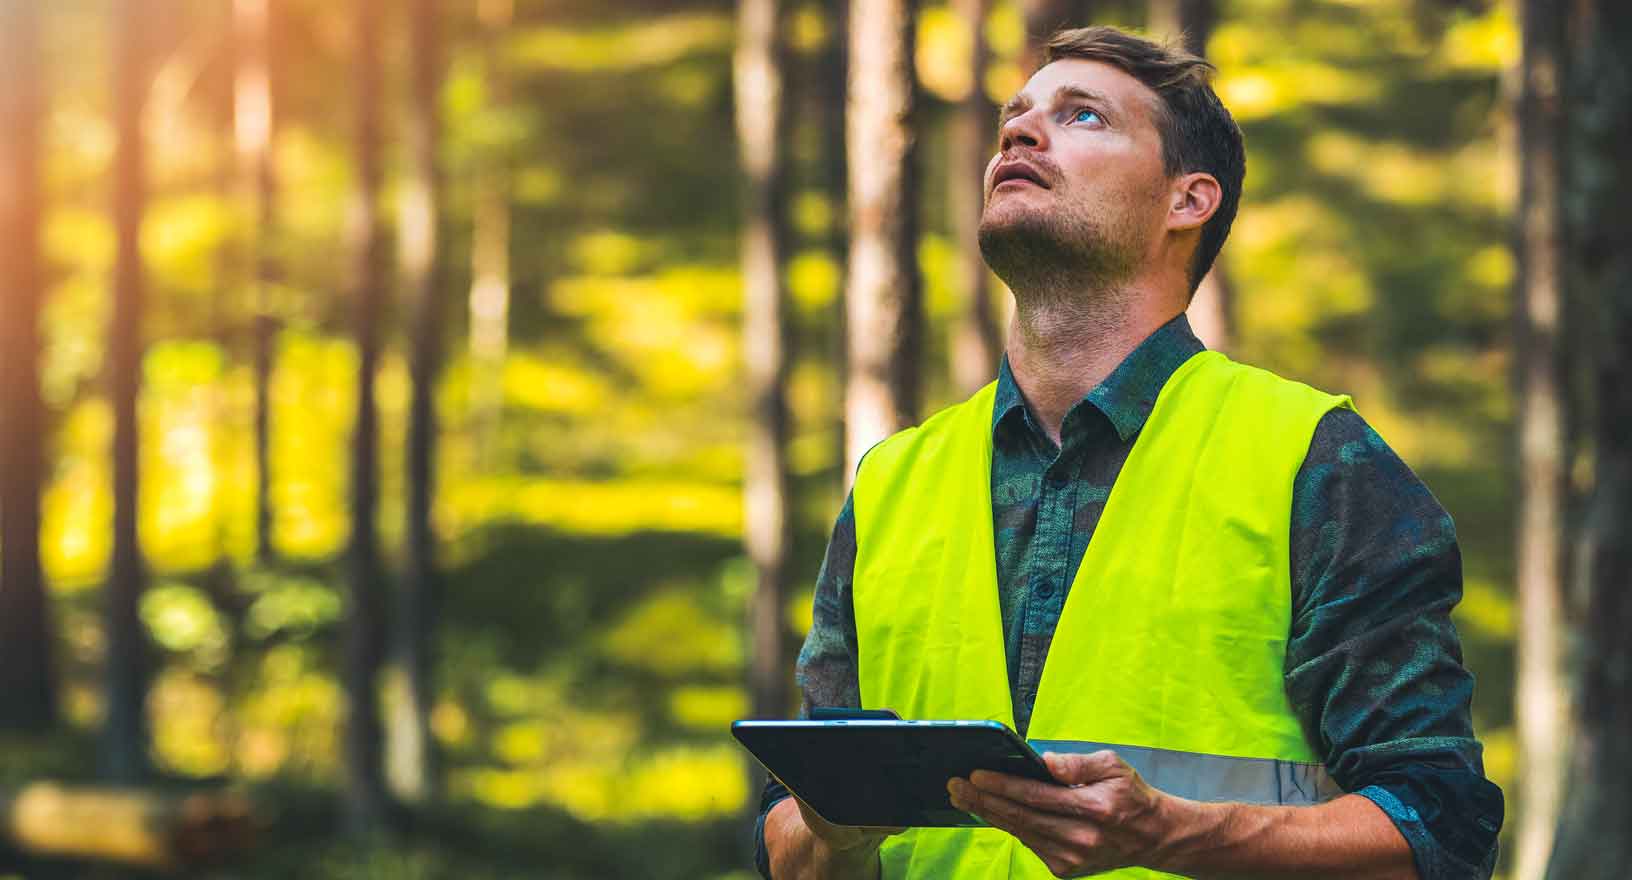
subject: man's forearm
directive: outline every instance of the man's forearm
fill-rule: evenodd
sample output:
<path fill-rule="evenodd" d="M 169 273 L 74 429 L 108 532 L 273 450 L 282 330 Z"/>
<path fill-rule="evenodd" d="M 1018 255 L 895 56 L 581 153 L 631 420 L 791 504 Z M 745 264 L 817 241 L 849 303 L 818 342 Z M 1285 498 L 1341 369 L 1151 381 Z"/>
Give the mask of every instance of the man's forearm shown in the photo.
<path fill-rule="evenodd" d="M 1165 799 L 1162 809 L 1171 810 L 1167 825 L 1175 830 L 1152 867 L 1205 880 L 1241 877 L 1298 877 L 1317 873 L 1325 880 L 1416 880 L 1417 876 L 1410 847 L 1387 816 L 1370 799 L 1357 795 L 1346 795 L 1324 804 L 1306 807 L 1260 806 L 1232 803 L 1204 803 L 1173 798 Z"/>
<path fill-rule="evenodd" d="M 876 845 L 866 845 L 848 850 L 836 850 L 815 835 L 806 824 L 794 798 L 788 797 L 774 805 L 766 817 L 764 829 L 765 844 L 770 858 L 771 876 L 777 880 L 876 880 L 880 872 Z"/>

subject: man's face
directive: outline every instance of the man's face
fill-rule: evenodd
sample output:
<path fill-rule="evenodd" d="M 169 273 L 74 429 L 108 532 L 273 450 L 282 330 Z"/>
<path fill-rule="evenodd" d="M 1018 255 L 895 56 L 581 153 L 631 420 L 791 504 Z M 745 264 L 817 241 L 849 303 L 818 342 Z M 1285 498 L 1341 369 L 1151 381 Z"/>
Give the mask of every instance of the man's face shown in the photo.
<path fill-rule="evenodd" d="M 1040 69 L 1004 109 L 1000 118 L 999 150 L 986 167 L 984 206 L 980 230 L 981 251 L 992 270 L 1015 288 L 1037 277 L 1058 281 L 1059 272 L 1087 284 L 1115 284 L 1137 271 L 1162 233 L 1170 182 L 1164 171 L 1160 136 L 1154 124 L 1158 96 L 1136 79 L 1110 64 L 1080 59 L 1062 59 Z"/>

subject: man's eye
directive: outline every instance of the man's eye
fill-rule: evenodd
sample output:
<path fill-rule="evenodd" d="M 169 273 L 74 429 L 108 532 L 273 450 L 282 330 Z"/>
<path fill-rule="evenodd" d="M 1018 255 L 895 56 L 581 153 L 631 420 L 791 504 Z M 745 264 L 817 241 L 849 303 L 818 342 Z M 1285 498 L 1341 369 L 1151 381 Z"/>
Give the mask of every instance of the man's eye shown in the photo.
<path fill-rule="evenodd" d="M 1091 120 L 1096 120 L 1102 123 L 1103 119 L 1095 110 L 1088 108 L 1078 109 L 1073 115 L 1072 122 L 1085 123 Z"/>

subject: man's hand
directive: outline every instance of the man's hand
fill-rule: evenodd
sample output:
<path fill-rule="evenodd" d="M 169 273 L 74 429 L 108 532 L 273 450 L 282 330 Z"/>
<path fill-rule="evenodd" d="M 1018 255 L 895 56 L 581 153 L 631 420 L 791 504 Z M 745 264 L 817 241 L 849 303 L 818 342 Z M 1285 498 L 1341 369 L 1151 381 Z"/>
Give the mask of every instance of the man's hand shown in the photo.
<path fill-rule="evenodd" d="M 894 827 L 842 826 L 828 822 L 801 800 L 791 796 L 773 807 L 766 820 L 766 846 L 771 859 L 772 875 L 779 878 L 839 878 L 863 880 L 878 876 L 879 865 L 877 851 L 885 839 L 907 829 Z"/>
<path fill-rule="evenodd" d="M 811 833 L 836 853 L 850 853 L 862 850 L 876 850 L 888 837 L 905 831 L 905 827 L 859 826 L 846 826 L 833 824 L 824 819 L 806 803 L 796 797 L 791 797 L 797 804 L 802 819 Z"/>
<path fill-rule="evenodd" d="M 953 805 L 1011 834 L 1034 852 L 1056 877 L 1076 877 L 1134 865 L 1151 864 L 1167 838 L 1169 823 L 1164 805 L 1169 797 L 1150 786 L 1111 750 L 1087 754 L 1044 754 L 1044 759 L 1060 786 L 989 771 L 975 771 L 968 780 L 954 779 L 947 784 Z"/>

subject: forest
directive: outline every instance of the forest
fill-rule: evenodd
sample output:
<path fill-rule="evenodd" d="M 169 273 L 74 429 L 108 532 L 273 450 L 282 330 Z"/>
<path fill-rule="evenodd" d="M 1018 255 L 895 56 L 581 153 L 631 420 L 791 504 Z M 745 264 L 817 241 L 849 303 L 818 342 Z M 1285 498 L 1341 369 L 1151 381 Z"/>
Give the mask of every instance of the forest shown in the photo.
<path fill-rule="evenodd" d="M 1209 348 L 1347 395 L 1454 516 L 1465 576 L 1454 618 L 1477 687 L 1473 709 L 1487 774 L 1507 796 L 1498 878 L 1615 878 L 1632 862 L 1632 590 L 1632 228 L 1618 210 L 1632 201 L 1632 8 L 1615 0 L 59 0 L 0 2 L 0 876 L 750 878 L 760 772 L 728 733 L 733 719 L 791 717 L 800 707 L 793 672 L 824 547 L 862 451 L 994 379 L 1013 299 L 980 261 L 975 229 L 999 106 L 1024 84 L 1056 28 L 1106 23 L 1182 44 L 1218 67 L 1214 87 L 1245 133 L 1248 169 L 1239 219 L 1188 314 Z"/>

